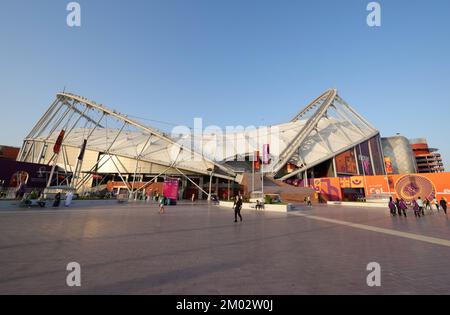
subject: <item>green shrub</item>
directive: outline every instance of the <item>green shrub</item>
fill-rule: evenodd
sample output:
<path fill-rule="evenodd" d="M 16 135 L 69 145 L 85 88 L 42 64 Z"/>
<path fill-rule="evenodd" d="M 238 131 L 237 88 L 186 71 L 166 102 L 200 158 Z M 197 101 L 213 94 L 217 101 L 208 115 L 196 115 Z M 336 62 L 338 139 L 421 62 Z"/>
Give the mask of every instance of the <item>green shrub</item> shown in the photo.
<path fill-rule="evenodd" d="M 38 199 L 39 196 L 38 195 L 37 191 L 33 190 L 29 195 L 27 199 L 31 200 Z"/>

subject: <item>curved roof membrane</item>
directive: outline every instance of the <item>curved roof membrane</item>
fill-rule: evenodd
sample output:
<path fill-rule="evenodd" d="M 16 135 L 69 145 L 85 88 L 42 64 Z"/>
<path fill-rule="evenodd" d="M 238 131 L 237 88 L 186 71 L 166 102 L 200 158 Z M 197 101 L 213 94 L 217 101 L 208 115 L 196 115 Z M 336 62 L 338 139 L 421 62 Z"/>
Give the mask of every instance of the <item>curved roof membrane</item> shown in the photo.
<path fill-rule="evenodd" d="M 83 97 L 68 93 L 58 93 L 56 99 L 27 136 L 25 143 L 36 141 L 48 143 L 55 143 L 61 130 L 65 130 L 64 145 L 81 148 L 85 139 L 87 141 L 87 149 L 106 154 L 122 156 L 166 166 L 172 166 L 202 174 L 208 174 L 212 169 L 219 170 L 225 175 L 234 177 L 237 172 L 226 162 L 242 159 L 253 155 L 255 151 L 261 150 L 264 144 L 271 144 L 271 163 L 265 170 L 270 176 L 284 179 L 295 175 L 379 134 L 370 124 L 339 97 L 336 89 L 331 89 L 322 94 L 300 112 L 289 122 L 268 127 L 237 129 L 230 131 L 215 130 L 198 135 L 194 134 L 169 135 L 157 129 L 134 120 L 123 114 L 117 112 Z M 282 172 L 288 162 L 298 166 L 295 172 L 286 175 Z M 24 160 L 29 153 L 25 144 L 18 159 Z"/>

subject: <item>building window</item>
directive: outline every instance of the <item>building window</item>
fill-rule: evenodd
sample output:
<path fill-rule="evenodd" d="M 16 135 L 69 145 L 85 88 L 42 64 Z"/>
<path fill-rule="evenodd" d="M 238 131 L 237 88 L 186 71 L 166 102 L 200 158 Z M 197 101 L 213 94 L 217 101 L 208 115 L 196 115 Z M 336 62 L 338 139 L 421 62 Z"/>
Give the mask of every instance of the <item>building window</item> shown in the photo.
<path fill-rule="evenodd" d="M 336 172 L 339 174 L 352 175 L 356 175 L 358 174 L 355 154 L 353 149 L 346 151 L 336 156 L 335 160 L 336 162 Z"/>
<path fill-rule="evenodd" d="M 370 157 L 369 143 L 366 141 L 358 146 L 357 148 L 358 160 L 358 164 L 361 171 L 359 172 L 363 175 L 365 175 L 369 176 L 374 175 L 373 172 L 372 163 Z"/>
<path fill-rule="evenodd" d="M 376 175 L 384 175 L 385 173 L 384 171 L 383 160 L 380 148 L 380 140 L 379 136 L 376 137 L 369 140 L 372 155 L 372 159 Z"/>

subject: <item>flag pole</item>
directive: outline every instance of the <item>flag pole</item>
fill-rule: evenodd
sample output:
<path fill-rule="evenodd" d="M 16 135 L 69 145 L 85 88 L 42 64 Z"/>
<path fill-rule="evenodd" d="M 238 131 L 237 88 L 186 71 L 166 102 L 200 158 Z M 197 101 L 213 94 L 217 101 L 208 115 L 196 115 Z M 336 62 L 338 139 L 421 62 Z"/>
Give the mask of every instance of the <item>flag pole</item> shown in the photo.
<path fill-rule="evenodd" d="M 261 181 L 262 193 L 264 199 L 264 163 L 262 163 L 261 168 Z"/>
<path fill-rule="evenodd" d="M 254 187 L 255 181 L 255 177 L 254 179 L 255 173 L 255 152 L 253 153 L 252 170 L 252 194 L 255 190 Z"/>

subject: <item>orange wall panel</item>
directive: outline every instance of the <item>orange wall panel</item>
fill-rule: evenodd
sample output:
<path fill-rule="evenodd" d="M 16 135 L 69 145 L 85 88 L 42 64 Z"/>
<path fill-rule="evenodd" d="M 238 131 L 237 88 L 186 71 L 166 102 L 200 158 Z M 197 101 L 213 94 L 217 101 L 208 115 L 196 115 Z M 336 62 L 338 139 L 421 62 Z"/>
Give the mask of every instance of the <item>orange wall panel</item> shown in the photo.
<path fill-rule="evenodd" d="M 342 201 L 342 189 L 347 188 L 365 188 L 366 192 L 366 196 L 374 194 L 390 194 L 395 198 L 403 198 L 408 201 L 419 197 L 431 199 L 435 197 L 440 200 L 443 196 L 450 202 L 450 173 L 414 174 L 398 175 L 376 176 L 366 176 L 364 181 L 364 177 L 358 176 L 350 177 L 314 179 L 314 187 L 317 192 L 337 197 Z"/>

